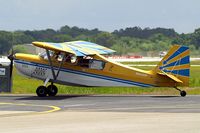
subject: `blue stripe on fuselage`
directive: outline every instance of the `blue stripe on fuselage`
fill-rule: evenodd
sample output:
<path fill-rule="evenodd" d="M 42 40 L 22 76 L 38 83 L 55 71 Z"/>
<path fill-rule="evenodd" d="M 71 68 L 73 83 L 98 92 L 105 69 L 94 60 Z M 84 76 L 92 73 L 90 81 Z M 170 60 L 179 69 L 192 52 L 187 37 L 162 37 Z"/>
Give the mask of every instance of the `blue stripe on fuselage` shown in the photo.
<path fill-rule="evenodd" d="M 94 74 L 84 72 L 73 70 L 68 69 L 64 68 L 61 68 L 61 71 L 72 73 L 86 76 L 98 78 L 112 81 L 124 83 L 133 85 L 137 86 L 146 87 L 150 87 L 154 85 L 148 84 L 147 84 L 136 82 L 131 81 L 127 80 L 119 79 L 120 78 L 115 78 L 107 76 L 105 76 Z M 15 60 L 16 63 L 27 64 L 27 65 L 38 66 L 50 69 L 50 66 L 48 65 L 42 64 L 31 62 L 22 61 L 18 60 Z M 56 67 L 53 68 L 56 70 L 58 70 L 58 68 Z"/>

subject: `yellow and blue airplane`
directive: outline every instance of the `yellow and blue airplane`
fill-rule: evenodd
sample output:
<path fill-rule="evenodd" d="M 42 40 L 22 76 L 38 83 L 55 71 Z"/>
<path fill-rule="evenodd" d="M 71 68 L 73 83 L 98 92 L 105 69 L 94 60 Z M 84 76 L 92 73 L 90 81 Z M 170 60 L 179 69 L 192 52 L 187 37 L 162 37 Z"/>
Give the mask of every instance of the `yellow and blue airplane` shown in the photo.
<path fill-rule="evenodd" d="M 158 87 L 172 87 L 180 91 L 180 96 L 186 96 L 186 92 L 177 88 L 180 86 L 189 86 L 190 66 L 189 48 L 186 46 L 174 45 L 154 69 L 150 70 L 144 70 L 127 66 L 116 62 L 111 61 L 107 58 L 103 56 L 115 52 L 115 51 L 97 44 L 89 42 L 83 41 L 73 41 L 71 42 L 56 43 L 44 42 L 33 42 L 32 44 L 38 47 L 45 49 L 44 53 L 38 55 L 24 54 L 20 53 L 16 53 L 13 58 L 15 66 L 19 72 L 29 77 L 39 79 L 44 81 L 44 84 L 36 89 L 36 92 L 39 97 L 51 96 L 55 96 L 57 94 L 58 90 L 54 83 L 62 84 L 66 85 L 87 86 L 123 86 Z M 52 83 L 48 86 L 46 85 L 48 82 Z"/>

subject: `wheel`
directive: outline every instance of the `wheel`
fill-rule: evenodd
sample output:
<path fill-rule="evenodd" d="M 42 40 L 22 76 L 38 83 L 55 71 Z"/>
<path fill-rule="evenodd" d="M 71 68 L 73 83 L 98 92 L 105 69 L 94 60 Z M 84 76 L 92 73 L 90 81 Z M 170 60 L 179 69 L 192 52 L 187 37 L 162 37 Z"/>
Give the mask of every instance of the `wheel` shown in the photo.
<path fill-rule="evenodd" d="M 187 93 L 185 92 L 187 91 L 182 90 L 184 91 L 180 91 L 180 95 L 183 97 L 185 97 Z"/>
<path fill-rule="evenodd" d="M 47 92 L 49 96 L 55 96 L 57 94 L 58 90 L 56 86 L 54 85 L 49 85 L 47 88 Z"/>
<path fill-rule="evenodd" d="M 39 97 L 43 97 L 47 96 L 47 92 L 46 89 L 48 89 L 44 86 L 39 86 L 36 91 L 36 92 Z"/>

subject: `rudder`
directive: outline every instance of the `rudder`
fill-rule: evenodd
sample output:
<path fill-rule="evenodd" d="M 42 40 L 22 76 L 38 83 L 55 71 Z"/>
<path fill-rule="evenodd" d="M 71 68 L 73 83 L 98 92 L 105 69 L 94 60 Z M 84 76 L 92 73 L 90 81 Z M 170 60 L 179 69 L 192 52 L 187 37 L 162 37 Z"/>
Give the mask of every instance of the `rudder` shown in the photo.
<path fill-rule="evenodd" d="M 169 51 L 165 57 L 159 62 L 156 68 L 156 71 L 163 72 L 171 74 L 175 76 L 183 82 L 180 86 L 187 86 L 189 85 L 190 67 L 190 57 L 189 52 L 190 54 L 189 47 L 185 46 L 178 45 L 174 45 Z"/>

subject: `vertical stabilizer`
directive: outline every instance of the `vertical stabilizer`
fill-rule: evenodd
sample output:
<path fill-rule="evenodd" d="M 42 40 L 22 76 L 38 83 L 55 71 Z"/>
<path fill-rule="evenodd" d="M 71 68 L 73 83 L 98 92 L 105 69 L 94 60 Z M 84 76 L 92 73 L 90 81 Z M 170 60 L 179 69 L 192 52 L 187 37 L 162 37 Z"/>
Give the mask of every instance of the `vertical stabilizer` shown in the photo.
<path fill-rule="evenodd" d="M 173 75 L 179 79 L 183 82 L 181 85 L 182 86 L 187 86 L 189 85 L 190 67 L 190 60 L 189 51 L 189 47 L 185 46 L 178 45 L 174 45 L 169 51 L 165 57 L 159 62 L 156 68 L 156 71 L 159 72 L 165 72 L 165 73 Z"/>

